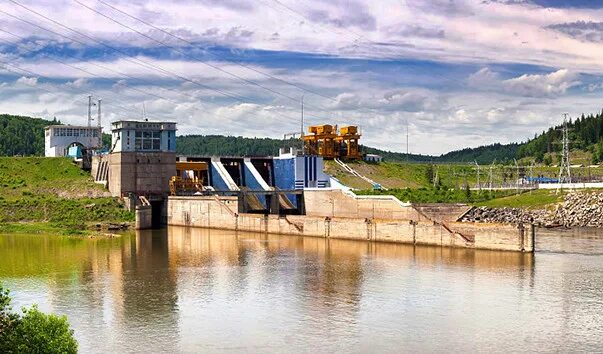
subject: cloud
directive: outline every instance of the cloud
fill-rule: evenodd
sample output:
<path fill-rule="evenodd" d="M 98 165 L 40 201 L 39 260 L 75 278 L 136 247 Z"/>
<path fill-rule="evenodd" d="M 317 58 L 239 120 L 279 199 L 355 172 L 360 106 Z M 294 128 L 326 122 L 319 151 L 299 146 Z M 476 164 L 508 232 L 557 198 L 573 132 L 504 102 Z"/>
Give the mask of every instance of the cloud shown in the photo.
<path fill-rule="evenodd" d="M 16 80 L 16 83 L 23 84 L 30 86 L 34 86 L 37 85 L 38 82 L 38 78 L 36 77 L 29 77 L 23 76 Z"/>
<path fill-rule="evenodd" d="M 545 75 L 532 74 L 532 75 L 525 74 L 519 77 L 503 81 L 503 85 L 508 92 L 531 97 L 555 97 L 565 93 L 570 88 L 582 84 L 578 79 L 578 74 L 567 69 L 562 69 Z"/>
<path fill-rule="evenodd" d="M 596 43 L 603 43 L 603 22 L 583 21 L 575 21 L 577 22 L 555 24 L 545 27 L 565 34 L 572 38 L 584 41 Z"/>
<path fill-rule="evenodd" d="M 564 94 L 571 88 L 581 84 L 578 73 L 566 69 L 562 69 L 546 74 L 524 74 L 520 76 L 508 79 L 501 79 L 500 75 L 488 68 L 483 68 L 478 71 L 470 75 L 467 80 L 469 86 L 478 89 L 489 90 L 494 91 L 498 90 L 506 93 L 512 95 L 532 97 L 556 97 Z"/>
<path fill-rule="evenodd" d="M 445 30 L 441 28 L 437 27 L 428 27 L 421 25 L 404 25 L 400 26 L 393 26 L 382 29 L 391 34 L 408 37 L 436 38 L 441 39 L 445 37 Z"/>
<path fill-rule="evenodd" d="M 88 80 L 84 78 L 79 78 L 77 79 L 69 82 L 68 81 L 66 85 L 71 86 L 77 88 L 81 88 L 88 84 Z"/>
<path fill-rule="evenodd" d="M 306 8 L 307 13 L 306 17 L 313 22 L 332 25 L 338 28 L 358 27 L 362 29 L 371 31 L 376 29 L 377 21 L 375 17 L 370 14 L 370 10 L 367 5 L 359 1 L 349 0 L 334 0 L 323 4 L 329 6 L 322 6 L 319 8 Z"/>
<path fill-rule="evenodd" d="M 357 93 L 348 92 L 340 94 L 335 98 L 335 102 L 330 105 L 330 108 L 341 110 L 368 110 L 379 111 L 380 113 L 393 112 L 416 112 L 439 109 L 447 104 L 446 100 L 437 94 L 428 90 L 420 89 L 397 89 L 399 90 L 390 91 L 383 93 L 379 96 L 368 96 Z"/>

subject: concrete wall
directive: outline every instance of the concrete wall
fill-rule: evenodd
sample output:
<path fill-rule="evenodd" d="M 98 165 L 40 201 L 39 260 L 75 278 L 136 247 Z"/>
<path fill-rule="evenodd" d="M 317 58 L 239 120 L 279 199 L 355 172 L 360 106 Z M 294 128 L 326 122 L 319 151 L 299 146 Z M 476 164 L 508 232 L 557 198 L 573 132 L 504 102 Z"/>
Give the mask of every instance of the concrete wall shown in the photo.
<path fill-rule="evenodd" d="M 176 158 L 175 153 L 171 152 L 157 152 L 151 153 L 131 152 L 109 153 L 106 158 L 109 160 L 109 177 L 108 186 L 112 195 L 119 197 L 131 192 L 140 195 L 161 194 L 165 194 L 169 193 L 169 179 L 176 174 L 176 168 L 175 164 Z"/>
<path fill-rule="evenodd" d="M 396 214 L 398 220 L 363 217 L 335 217 L 312 215 L 291 215 L 287 216 L 248 214 L 237 214 L 238 206 L 236 197 L 168 197 L 168 225 L 200 227 L 277 234 L 374 241 L 488 249 L 522 251 L 531 251 L 531 243 L 520 243 L 519 231 L 516 226 L 504 225 L 488 225 L 483 229 L 480 224 L 466 224 L 454 223 L 450 225 L 436 223 L 431 220 L 427 220 L 419 213 L 411 207 L 407 207 L 408 219 L 402 219 L 402 213 Z M 366 212 L 363 207 L 357 210 L 358 215 Z"/>
<path fill-rule="evenodd" d="M 401 203 L 399 200 L 391 196 L 357 196 L 350 192 L 339 190 L 310 189 L 304 191 L 306 214 L 312 216 L 333 217 L 333 216 L 353 218 L 377 218 L 395 220 L 414 220 L 423 221 L 428 219 L 408 204 Z"/>

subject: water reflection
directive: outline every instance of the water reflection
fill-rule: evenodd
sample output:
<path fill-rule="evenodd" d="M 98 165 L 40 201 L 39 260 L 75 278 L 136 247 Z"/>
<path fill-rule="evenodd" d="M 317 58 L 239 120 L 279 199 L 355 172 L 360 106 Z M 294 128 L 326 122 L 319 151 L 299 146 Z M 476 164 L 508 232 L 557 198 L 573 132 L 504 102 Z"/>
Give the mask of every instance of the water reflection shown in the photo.
<path fill-rule="evenodd" d="M 516 253 L 308 238 L 173 227 L 166 231 L 146 231 L 110 239 L 87 239 L 34 235 L 0 235 L 0 276 L 14 292 L 18 306 L 38 302 L 44 310 L 66 314 L 74 326 L 83 352 L 200 351 L 318 351 L 392 351 L 399 347 L 408 351 L 483 350 L 488 347 L 519 351 L 554 344 L 559 350 L 580 348 L 592 350 L 601 348 L 603 305 L 600 295 L 603 283 L 603 261 L 598 254 L 559 254 L 559 235 L 551 236 L 551 246 L 540 240 L 539 248 L 549 248 L 547 252 L 535 255 Z M 597 246 L 584 247 L 587 253 Z"/>

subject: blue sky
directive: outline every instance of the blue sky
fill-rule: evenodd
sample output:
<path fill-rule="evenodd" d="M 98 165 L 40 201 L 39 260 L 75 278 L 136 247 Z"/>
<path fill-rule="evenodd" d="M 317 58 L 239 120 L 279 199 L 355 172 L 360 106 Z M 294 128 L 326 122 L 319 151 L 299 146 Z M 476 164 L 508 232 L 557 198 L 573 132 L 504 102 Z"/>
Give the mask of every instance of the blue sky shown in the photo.
<path fill-rule="evenodd" d="M 87 95 L 103 99 L 104 125 L 113 120 L 142 117 L 143 106 L 149 118 L 178 121 L 180 134 L 218 134 L 277 137 L 299 129 L 300 102 L 303 95 L 307 124 L 360 124 L 365 144 L 395 151 L 405 151 L 408 121 L 411 153 L 438 154 L 465 147 L 500 142 L 522 141 L 560 121 L 564 111 L 574 115 L 600 111 L 603 88 L 603 10 L 597 2 L 549 0 L 432 0 L 379 1 L 337 0 L 326 2 L 310 0 L 211 0 L 167 2 L 156 0 L 9 0 L 0 5 L 0 112 L 60 119 L 71 124 L 85 124 Z"/>

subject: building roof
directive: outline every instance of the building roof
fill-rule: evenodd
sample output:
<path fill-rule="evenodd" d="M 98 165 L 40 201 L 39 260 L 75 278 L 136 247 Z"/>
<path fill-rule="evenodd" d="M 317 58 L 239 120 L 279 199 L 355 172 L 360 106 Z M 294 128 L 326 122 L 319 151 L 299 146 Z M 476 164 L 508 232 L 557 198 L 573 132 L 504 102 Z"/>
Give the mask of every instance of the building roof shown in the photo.
<path fill-rule="evenodd" d="M 176 122 L 172 121 L 161 121 L 143 120 L 119 120 L 111 122 L 111 124 L 121 123 L 125 122 L 130 123 L 143 123 L 162 124 L 176 124 Z"/>
<path fill-rule="evenodd" d="M 88 129 L 101 129 L 101 127 L 96 126 L 92 126 L 74 125 L 51 125 L 44 127 L 45 131 L 46 129 L 57 128 L 69 128 Z"/>

